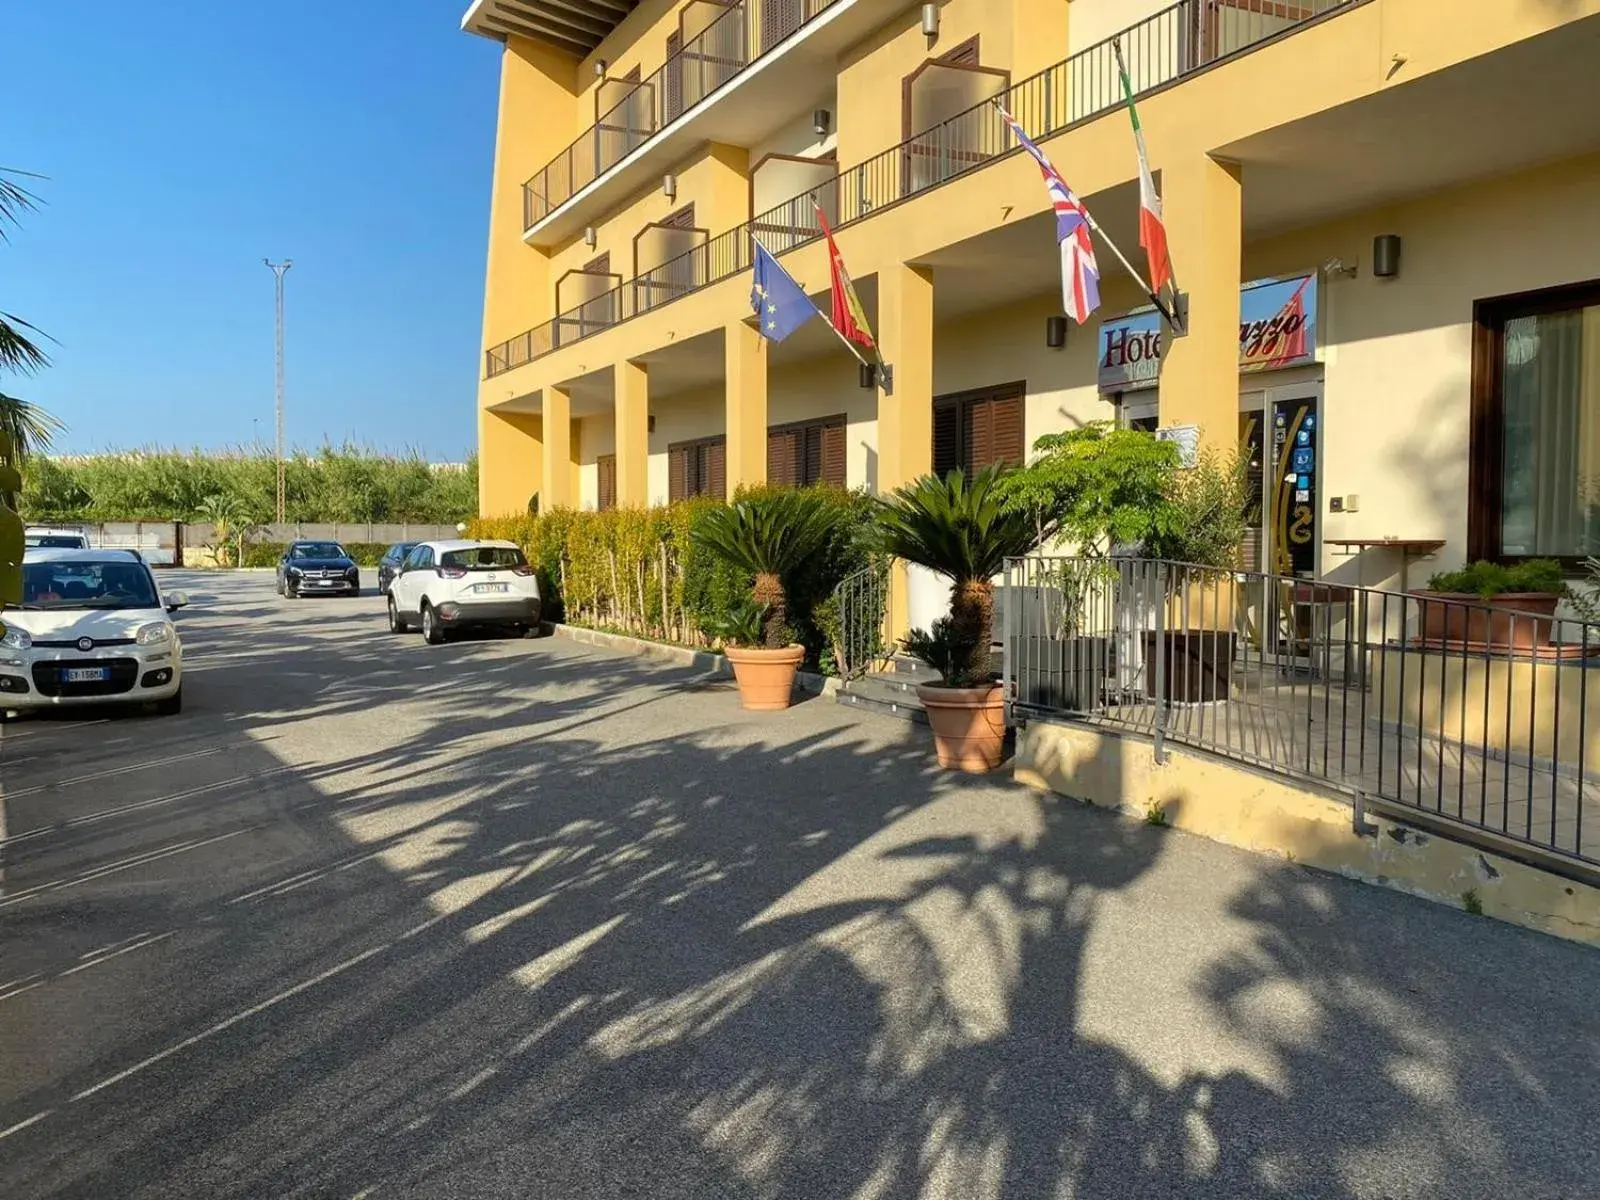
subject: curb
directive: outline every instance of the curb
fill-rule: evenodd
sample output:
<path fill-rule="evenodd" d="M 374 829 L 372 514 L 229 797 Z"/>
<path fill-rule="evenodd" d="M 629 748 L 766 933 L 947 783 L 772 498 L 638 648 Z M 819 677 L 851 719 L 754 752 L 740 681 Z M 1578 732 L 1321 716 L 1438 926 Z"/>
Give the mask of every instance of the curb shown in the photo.
<path fill-rule="evenodd" d="M 732 667 L 724 656 L 712 652 L 662 643 L 565 624 L 552 623 L 548 626 L 554 636 L 577 643 L 678 666 L 687 667 L 722 678 L 733 679 Z M 798 689 L 809 694 L 831 696 L 837 693 L 839 686 L 838 678 L 801 671 L 795 676 Z"/>

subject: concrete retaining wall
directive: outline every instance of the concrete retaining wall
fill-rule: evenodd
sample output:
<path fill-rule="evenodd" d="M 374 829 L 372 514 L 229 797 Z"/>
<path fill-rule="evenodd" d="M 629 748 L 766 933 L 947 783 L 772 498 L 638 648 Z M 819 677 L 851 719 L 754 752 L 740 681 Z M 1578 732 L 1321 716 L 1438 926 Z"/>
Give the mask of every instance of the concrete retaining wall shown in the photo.
<path fill-rule="evenodd" d="M 1149 741 L 1074 722 L 1034 721 L 1019 731 L 1014 777 L 1028 786 L 1115 809 L 1142 821 L 1158 810 L 1167 825 L 1218 841 L 1400 890 L 1572 940 L 1600 946 L 1600 889 L 1368 812 L 1375 834 L 1356 834 L 1351 804 L 1294 782 L 1273 778 L 1233 763 L 1169 744 L 1166 762 L 1157 764 Z"/>

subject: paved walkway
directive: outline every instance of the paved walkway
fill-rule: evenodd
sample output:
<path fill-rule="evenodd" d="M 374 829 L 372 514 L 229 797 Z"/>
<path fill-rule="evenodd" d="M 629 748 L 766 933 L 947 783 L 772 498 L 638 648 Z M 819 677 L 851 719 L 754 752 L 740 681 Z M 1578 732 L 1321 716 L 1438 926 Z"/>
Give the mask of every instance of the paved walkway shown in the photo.
<path fill-rule="evenodd" d="M 728 687 L 555 640 L 470 642 L 436 649 L 386 635 L 374 600 L 279 602 L 265 577 L 204 577 L 184 624 L 194 672 L 182 718 L 30 722 L 0 733 L 0 1196 L 33 1197 L 493 1197 L 843 1200 L 1150 1197 L 1554 1198 L 1594 1196 L 1600 1173 L 1600 955 L 1552 939 L 1032 794 L 934 771 L 923 730 L 813 700 L 777 717 L 741 713 Z"/>

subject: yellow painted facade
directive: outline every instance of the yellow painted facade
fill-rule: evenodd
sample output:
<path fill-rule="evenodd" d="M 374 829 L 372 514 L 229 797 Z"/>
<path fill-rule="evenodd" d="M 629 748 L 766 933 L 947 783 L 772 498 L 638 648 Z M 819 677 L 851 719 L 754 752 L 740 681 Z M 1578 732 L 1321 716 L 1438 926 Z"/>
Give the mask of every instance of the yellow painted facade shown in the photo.
<path fill-rule="evenodd" d="M 1232 444 L 1241 398 L 1291 386 L 1320 389 L 1317 573 L 1374 587 L 1398 582 L 1399 560 L 1379 550 L 1350 558 L 1322 544 L 1327 538 L 1438 537 L 1446 543 L 1431 569 L 1467 558 L 1473 306 L 1486 298 L 1600 279 L 1600 84 L 1600 0 L 1519 0 L 1475 6 L 1469 21 L 1457 0 L 1305 0 L 1297 5 L 1226 4 L 1203 37 L 1179 30 L 1177 9 L 1140 0 L 945 0 L 936 37 L 922 33 L 920 5 L 881 0 L 836 0 L 730 78 L 682 133 L 669 121 L 634 151 L 656 165 L 635 181 L 624 163 L 561 210 L 561 235 L 527 237 L 521 185 L 593 127 L 599 59 L 611 79 L 637 64 L 646 78 L 661 65 L 684 4 L 647 0 L 582 58 L 515 38 L 504 49 L 478 394 L 483 513 L 520 512 L 555 460 L 569 466 L 556 490 L 571 504 L 598 503 L 598 460 L 616 455 L 619 500 L 655 504 L 669 498 L 668 446 L 725 435 L 729 486 L 765 478 L 765 427 L 843 413 L 848 483 L 878 491 L 931 468 L 933 398 L 1016 381 L 1025 385 L 1025 439 L 1151 404 L 1162 425 L 1197 424 L 1210 445 Z M 914 100 L 920 113 L 1000 77 L 1025 124 L 1058 126 L 1040 144 L 1138 268 L 1136 156 L 1104 39 L 1123 30 L 1179 284 L 1188 296 L 1188 334 L 1167 342 L 1158 389 L 1110 397 L 1097 382 L 1099 324 L 1139 305 L 1140 291 L 1102 247 L 1102 309 L 1058 351 L 1045 347 L 1045 321 L 1062 307 L 1052 219 L 1036 165 L 973 132 L 987 116 L 953 111 L 943 133 L 927 134 L 911 120 L 911 78 L 937 81 Z M 749 328 L 748 242 L 755 165 L 772 152 L 814 159 L 831 149 L 838 167 L 837 238 L 894 374 L 894 392 L 860 386 L 856 363 L 818 322 L 780 346 L 759 342 Z M 1317 361 L 1293 370 L 1240 377 L 1237 340 L 1242 283 L 1312 273 L 1318 278 Z M 673 294 L 646 307 L 634 304 L 635 238 L 691 202 L 706 248 L 683 259 Z M 559 328 L 556 282 L 604 253 L 622 284 L 612 300 Z M 780 230 L 755 230 L 825 310 L 829 267 L 821 244 Z M 1380 233 L 1403 238 L 1400 274 L 1375 279 L 1371 247 Z M 925 63 L 971 49 L 978 69 L 970 79 Z M 565 448 L 540 423 L 551 405 L 562 414 Z M 966 170 L 910 186 L 941 161 Z M 1330 498 L 1360 497 L 1352 509 L 1331 510 Z"/>

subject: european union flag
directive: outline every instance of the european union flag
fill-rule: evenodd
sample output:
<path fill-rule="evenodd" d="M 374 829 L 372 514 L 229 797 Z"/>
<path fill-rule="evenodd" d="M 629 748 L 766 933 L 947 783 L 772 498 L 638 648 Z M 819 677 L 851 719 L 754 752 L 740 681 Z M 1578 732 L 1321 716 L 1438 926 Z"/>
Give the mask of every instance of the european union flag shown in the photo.
<path fill-rule="evenodd" d="M 807 321 L 818 315 L 818 311 L 801 287 L 757 240 L 754 244 L 753 259 L 754 274 L 750 305 L 758 318 L 759 332 L 769 340 L 781 342 Z"/>

